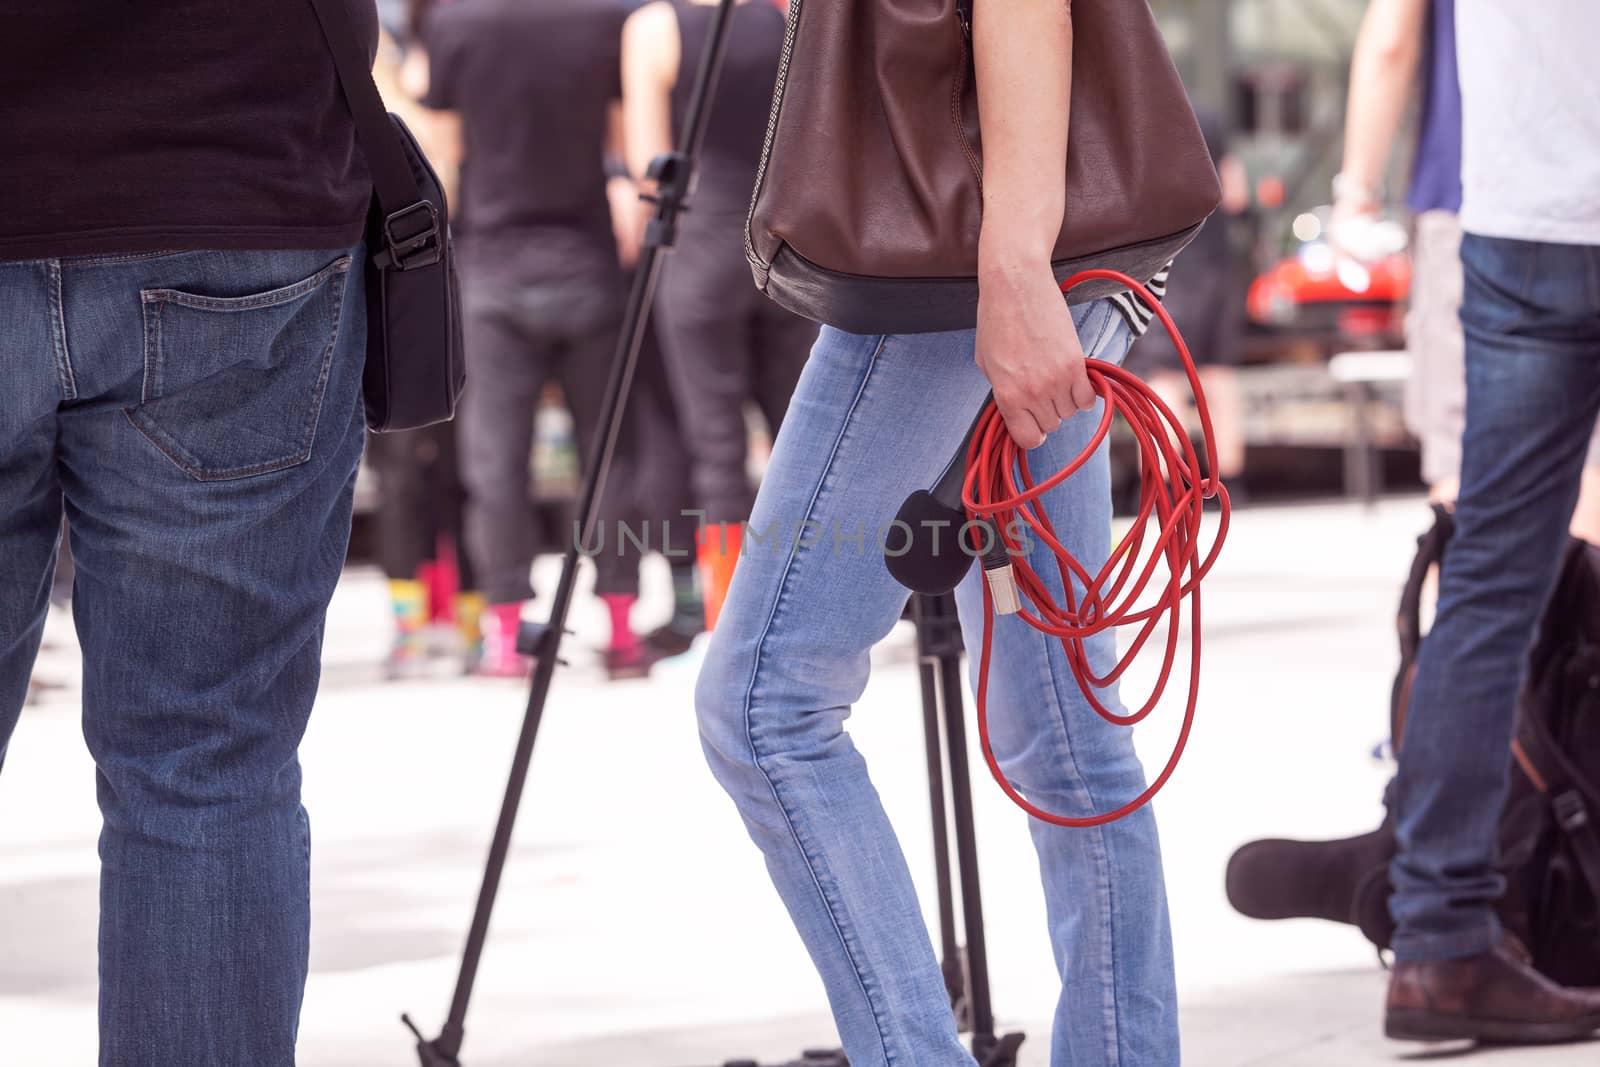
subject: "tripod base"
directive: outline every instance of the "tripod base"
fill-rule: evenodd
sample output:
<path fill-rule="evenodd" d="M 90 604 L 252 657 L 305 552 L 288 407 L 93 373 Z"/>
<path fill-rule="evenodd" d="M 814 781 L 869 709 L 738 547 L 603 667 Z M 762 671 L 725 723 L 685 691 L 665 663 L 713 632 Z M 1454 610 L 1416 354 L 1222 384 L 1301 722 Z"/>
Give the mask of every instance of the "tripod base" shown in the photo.
<path fill-rule="evenodd" d="M 461 1067 L 460 1060 L 452 1056 L 447 1056 L 439 1052 L 427 1043 L 419 1043 L 417 1049 L 420 1059 L 420 1067 Z"/>
<path fill-rule="evenodd" d="M 974 1040 L 973 1055 L 980 1067 L 1015 1067 L 1018 1052 L 1025 1038 L 1023 1033 L 1010 1033 L 998 1038 L 992 1036 L 985 1042 Z"/>
<path fill-rule="evenodd" d="M 781 1065 L 781 1067 L 849 1067 L 849 1063 L 842 1050 L 806 1050 L 802 1055 L 801 1059 Z M 735 1060 L 726 1062 L 722 1067 L 762 1067 L 756 1060 Z"/>
<path fill-rule="evenodd" d="M 401 1021 L 416 1038 L 416 1048 L 420 1062 L 420 1067 L 462 1067 L 456 1055 L 444 1052 L 437 1047 L 439 1042 L 426 1040 L 408 1014 L 402 1014 Z"/>
<path fill-rule="evenodd" d="M 979 1067 L 1016 1067 L 1018 1052 L 1026 1037 L 1021 1033 L 1011 1033 L 998 1038 L 991 1036 L 974 1040 L 973 1055 Z M 784 1064 L 779 1067 L 849 1067 L 849 1061 L 842 1050 L 806 1050 L 801 1059 Z M 722 1067 L 762 1067 L 754 1060 L 735 1060 L 726 1062 Z"/>

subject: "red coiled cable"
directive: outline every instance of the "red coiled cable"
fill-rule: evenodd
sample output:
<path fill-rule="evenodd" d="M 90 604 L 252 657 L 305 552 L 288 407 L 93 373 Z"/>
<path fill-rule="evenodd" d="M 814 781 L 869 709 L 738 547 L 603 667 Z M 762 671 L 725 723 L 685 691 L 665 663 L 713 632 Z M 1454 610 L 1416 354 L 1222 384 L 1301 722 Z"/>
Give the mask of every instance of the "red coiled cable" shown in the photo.
<path fill-rule="evenodd" d="M 992 750 L 988 728 L 987 695 L 995 611 L 988 583 L 984 584 L 985 615 L 977 695 L 978 730 L 985 759 L 1002 790 L 1032 816 L 1062 827 L 1092 827 L 1118 820 L 1147 804 L 1172 776 L 1188 742 L 1197 705 L 1201 654 L 1200 581 L 1214 564 L 1227 532 L 1230 514 L 1227 492 L 1217 477 L 1203 478 L 1199 458 L 1179 417 L 1142 381 L 1116 364 L 1088 359 L 1088 379 L 1105 404 L 1098 428 L 1081 455 L 1042 482 L 1034 483 L 1025 452 L 1012 440 L 994 403 L 989 404 L 969 447 L 963 501 L 970 518 L 988 520 L 1008 551 L 1024 607 L 1019 617 L 1041 632 L 1060 638 L 1084 698 L 1106 722 L 1129 727 L 1145 719 L 1161 699 L 1177 661 L 1182 605 L 1189 598 L 1191 639 L 1188 701 L 1179 736 L 1165 768 L 1141 795 L 1116 810 L 1083 817 L 1060 816 L 1030 803 L 1005 777 Z M 1099 573 L 1092 575 L 1062 546 L 1045 511 L 1035 501 L 1081 469 L 1104 442 L 1119 415 L 1130 424 L 1139 450 L 1142 482 L 1138 515 Z M 1213 426 L 1193 358 L 1168 312 L 1145 287 L 1119 272 L 1098 269 L 1081 272 L 1062 283 L 1063 293 L 1089 280 L 1109 280 L 1125 286 L 1147 304 L 1172 339 L 1193 391 L 1207 456 L 1215 457 Z M 1135 713 L 1120 715 L 1103 706 L 1095 690 L 1117 682 L 1165 619 L 1165 648 L 1159 677 L 1147 702 Z M 1053 550 L 1068 603 L 1055 605 L 1044 581 L 1030 568 L 1016 537 L 1019 522 Z M 1137 625 L 1138 632 L 1118 661 L 1102 676 L 1093 672 L 1085 646 L 1087 639 L 1106 630 Z M 1202 558 L 1199 539 L 1204 499 L 1219 498 L 1219 518 L 1215 540 Z M 1149 552 L 1144 551 L 1153 518 L 1157 521 Z M 1074 577 L 1085 588 L 1081 600 L 1074 590 Z M 1152 603 L 1144 600 L 1153 584 L 1157 591 Z M 1154 581 L 1163 563 L 1166 577 Z"/>

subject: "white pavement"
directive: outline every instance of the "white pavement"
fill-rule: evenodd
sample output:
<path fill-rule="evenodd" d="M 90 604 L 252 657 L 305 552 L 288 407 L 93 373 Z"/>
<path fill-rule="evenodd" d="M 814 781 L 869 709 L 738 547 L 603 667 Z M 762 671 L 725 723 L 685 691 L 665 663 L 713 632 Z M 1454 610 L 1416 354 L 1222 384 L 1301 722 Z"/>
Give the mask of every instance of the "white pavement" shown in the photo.
<path fill-rule="evenodd" d="M 603 633 L 603 614 L 584 598 L 570 668 L 556 682 L 467 1033 L 470 1067 L 689 1067 L 745 1056 L 779 1060 L 833 1041 L 823 993 L 732 808 L 705 771 L 692 719 L 693 664 L 663 663 L 649 681 L 607 685 L 583 650 Z M 1252 510 L 1239 516 L 1224 560 L 1206 587 L 1206 671 L 1201 716 L 1186 761 L 1159 803 L 1178 950 L 1188 1064 L 1198 1067 L 1359 1067 L 1440 1057 L 1381 1039 L 1378 1017 L 1385 980 L 1372 951 L 1353 930 L 1315 922 L 1257 924 L 1233 914 L 1222 895 L 1225 861 L 1241 842 L 1266 835 L 1337 836 L 1375 827 L 1388 769 L 1370 756 L 1386 729 L 1395 594 L 1427 509 L 1408 499 L 1369 510 L 1344 505 Z M 524 699 L 518 684 L 449 678 L 391 686 L 376 671 L 388 635 L 384 587 L 375 572 L 354 569 L 341 587 L 330 622 L 325 687 L 305 745 L 306 795 L 315 833 L 313 968 L 302 1025 L 301 1067 L 408 1067 L 416 1062 L 397 1016 L 407 1009 L 432 1032 L 443 1016 Z M 82 744 L 75 688 L 25 710 L 0 782 L 0 1063 L 22 1067 L 82 1067 L 95 1061 L 96 830 L 92 768 Z M 1056 988 L 1025 820 L 984 776 L 975 783 L 995 1004 L 1003 1026 L 1027 1029 L 1023 1064 L 1044 1067 Z M 934 901 L 915 662 L 908 632 L 899 632 L 879 650 L 879 669 L 852 721 L 931 910 Z M 1546 1067 L 1600 1063 L 1600 1044 L 1474 1053 L 1473 1063 Z M 41 674 L 67 680 L 76 674 L 68 620 L 53 619 Z M 1164 759 L 1180 708 L 1168 706 L 1139 737 L 1148 764 Z M 654 570 L 637 622 L 665 614 L 664 573 Z M 555 568 L 544 560 L 538 578 L 548 590 Z"/>

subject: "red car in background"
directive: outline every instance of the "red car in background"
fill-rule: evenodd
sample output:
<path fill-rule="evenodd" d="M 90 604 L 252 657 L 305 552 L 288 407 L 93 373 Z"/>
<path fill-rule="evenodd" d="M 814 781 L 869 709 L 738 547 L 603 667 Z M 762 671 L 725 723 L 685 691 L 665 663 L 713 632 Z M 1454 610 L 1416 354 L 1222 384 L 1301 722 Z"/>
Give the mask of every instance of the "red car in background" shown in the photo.
<path fill-rule="evenodd" d="M 1390 218 L 1354 219 L 1330 225 L 1331 209 L 1321 208 L 1296 216 L 1292 228 L 1299 247 L 1254 279 L 1248 291 L 1247 306 L 1251 323 L 1269 333 L 1320 334 L 1331 332 L 1351 341 L 1395 334 L 1409 293 L 1411 273 L 1406 230 Z"/>

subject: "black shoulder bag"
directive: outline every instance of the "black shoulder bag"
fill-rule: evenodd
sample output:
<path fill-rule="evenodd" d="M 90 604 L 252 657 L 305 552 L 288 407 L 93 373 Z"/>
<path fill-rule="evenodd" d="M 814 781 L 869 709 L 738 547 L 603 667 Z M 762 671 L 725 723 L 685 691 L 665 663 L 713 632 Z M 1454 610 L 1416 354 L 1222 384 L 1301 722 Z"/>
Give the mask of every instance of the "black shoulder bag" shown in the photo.
<path fill-rule="evenodd" d="M 385 109 L 371 75 L 366 49 L 358 42 L 345 0 L 311 0 L 334 60 L 345 99 L 355 119 L 357 135 L 371 173 L 375 194 L 367 229 L 366 293 L 368 317 L 368 340 L 363 386 L 368 427 L 377 432 L 411 429 L 451 419 L 464 381 L 458 285 L 451 251 L 446 200 L 441 183 L 408 128 Z"/>

